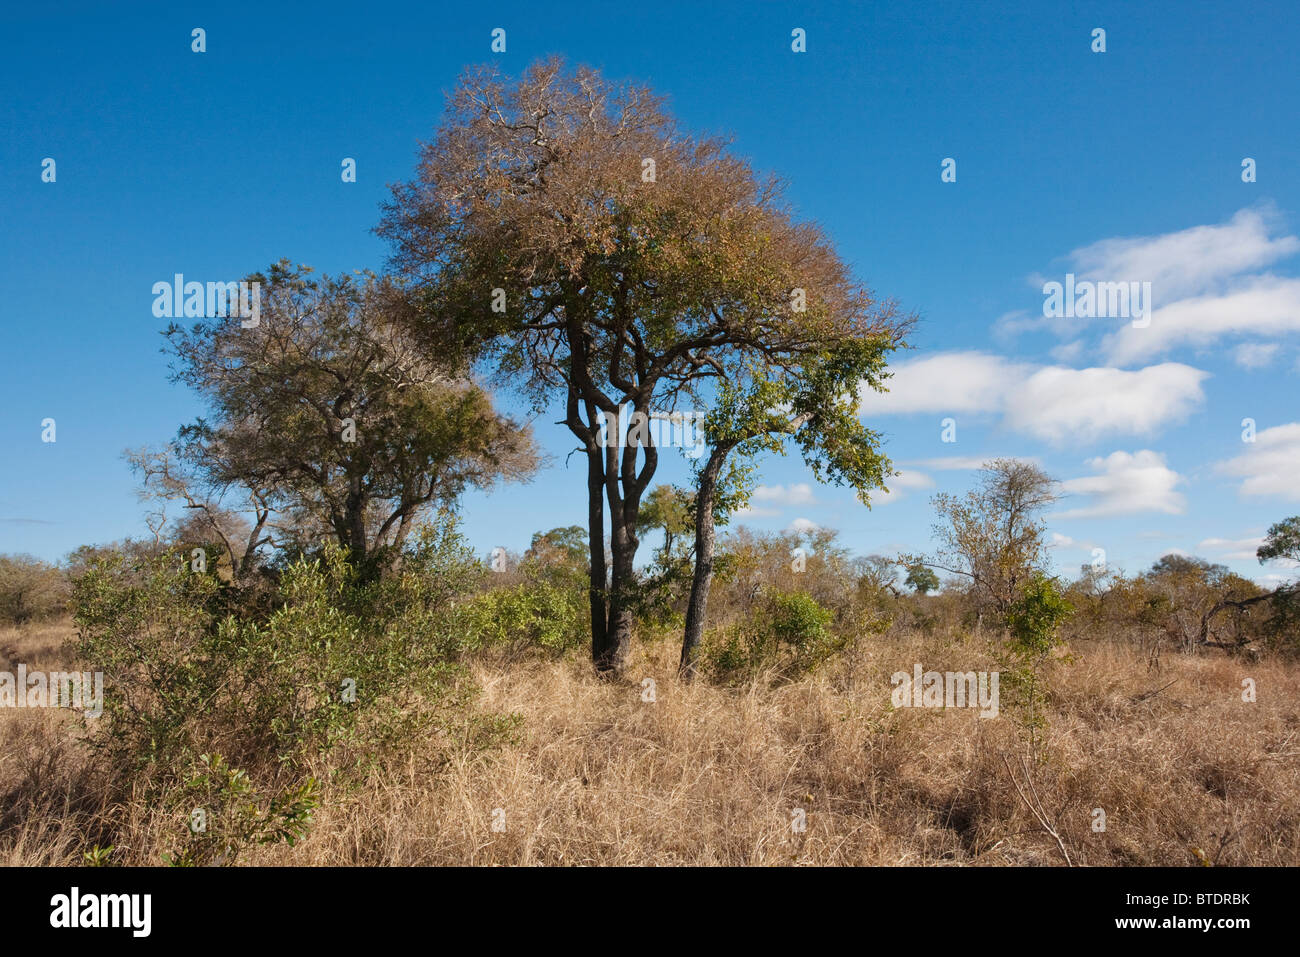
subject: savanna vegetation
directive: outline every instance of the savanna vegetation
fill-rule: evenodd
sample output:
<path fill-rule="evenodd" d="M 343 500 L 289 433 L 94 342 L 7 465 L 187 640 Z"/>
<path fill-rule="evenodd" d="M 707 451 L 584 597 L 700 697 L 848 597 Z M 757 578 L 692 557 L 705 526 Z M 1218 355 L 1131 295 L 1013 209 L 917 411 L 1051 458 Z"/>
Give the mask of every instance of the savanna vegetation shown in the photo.
<path fill-rule="evenodd" d="M 831 529 L 763 534 L 740 523 L 761 457 L 796 450 L 818 480 L 848 486 L 866 506 L 896 475 L 879 434 L 857 415 L 861 389 L 888 389 L 888 358 L 904 346 L 915 318 L 857 282 L 830 242 L 722 142 L 681 128 L 651 91 L 550 60 L 511 83 L 493 72 L 467 73 L 409 182 L 397 184 L 377 230 L 393 248 L 388 275 L 320 276 L 285 259 L 256 274 L 264 305 L 255 327 L 216 318 L 164 330 L 174 379 L 202 399 L 205 413 L 164 443 L 130 450 L 149 536 L 79 548 L 57 566 L 22 556 L 0 556 L 0 669 L 103 672 L 103 710 L 0 708 L 0 862 L 41 864 L 1008 864 L 1300 864 L 1300 588 L 1270 589 L 1195 557 L 1169 554 L 1144 571 L 1087 565 L 1072 577 L 1053 567 L 1044 522 L 1058 485 L 1032 462 L 990 460 L 966 496 L 936 495 L 934 552 L 859 555 Z M 544 461 L 534 430 L 503 411 L 506 394 L 559 415 L 582 471 L 587 525 L 538 529 L 525 552 L 479 555 L 461 533 L 457 513 L 465 491 L 527 481 Z M 654 481 L 663 451 L 634 429 L 623 446 L 601 441 L 610 416 L 666 416 L 703 409 L 704 450 L 683 486 Z M 900 704 L 895 687 L 918 666 L 928 672 L 1001 676 L 999 713 Z M 1284 569 L 1300 560 L 1300 516 L 1271 527 L 1257 557 Z"/>

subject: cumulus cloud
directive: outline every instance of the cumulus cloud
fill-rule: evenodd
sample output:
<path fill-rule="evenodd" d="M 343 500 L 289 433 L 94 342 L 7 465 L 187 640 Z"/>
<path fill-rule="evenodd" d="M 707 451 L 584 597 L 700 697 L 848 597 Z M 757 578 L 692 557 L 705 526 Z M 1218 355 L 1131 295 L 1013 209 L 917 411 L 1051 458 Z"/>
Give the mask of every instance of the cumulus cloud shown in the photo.
<path fill-rule="evenodd" d="M 734 514 L 738 517 L 745 518 L 773 517 L 779 516 L 783 508 L 818 504 L 811 483 L 792 483 L 788 485 L 759 485 L 752 491 L 749 505 L 735 510 Z"/>
<path fill-rule="evenodd" d="M 1246 443 L 1243 454 L 1217 464 L 1216 471 L 1221 474 L 1241 479 L 1238 492 L 1245 497 L 1272 497 L 1300 502 L 1300 423 L 1289 423 L 1257 432 L 1254 443 Z"/>
<path fill-rule="evenodd" d="M 801 517 L 793 520 L 786 529 L 787 532 L 804 533 L 814 531 L 820 528 L 818 524 L 807 518 Z"/>
<path fill-rule="evenodd" d="M 1300 279 L 1281 278 L 1265 275 L 1244 280 L 1238 288 L 1220 293 L 1209 293 L 1180 300 L 1155 308 L 1148 327 L 1142 328 L 1127 325 L 1103 339 L 1102 349 L 1109 362 L 1123 364 L 1141 361 L 1179 347 L 1207 348 L 1225 338 L 1236 335 L 1282 335 L 1300 331 Z M 1162 300 L 1156 291 L 1157 304 Z"/>
<path fill-rule="evenodd" d="M 1209 374 L 1180 363 L 1165 363 L 1133 371 L 1111 368 L 1072 369 L 1060 366 L 1036 366 L 975 350 L 942 354 L 899 364 L 889 384 L 890 392 L 883 394 L 864 389 L 859 410 L 865 415 L 920 413 L 945 414 L 989 414 L 1000 417 L 1009 428 L 1057 444 L 1094 440 L 1106 435 L 1151 435 L 1167 423 L 1181 421 L 1205 398 L 1200 384 Z"/>
<path fill-rule="evenodd" d="M 1015 429 L 1058 444 L 1073 440 L 1091 441 L 1108 434 L 1152 435 L 1166 422 L 1183 420 L 1204 398 L 1200 384 L 1209 374 L 1179 363 L 1165 363 L 1135 371 L 1106 368 L 1071 369 L 1054 366 L 1041 369 L 1010 391 L 1005 416 L 1007 424 Z"/>
<path fill-rule="evenodd" d="M 1076 274 L 1091 281 L 1150 281 L 1158 301 L 1170 302 L 1210 291 L 1232 277 L 1262 268 L 1300 252 L 1300 239 L 1293 235 L 1273 236 L 1277 217 L 1270 209 L 1253 208 L 1240 210 L 1225 224 L 1199 226 L 1160 235 L 1106 239 L 1073 251 L 1068 257 Z"/>
<path fill-rule="evenodd" d="M 1183 481 L 1182 477 L 1166 465 L 1164 455 L 1151 450 L 1141 450 L 1133 453 L 1115 451 L 1108 456 L 1091 459 L 1085 464 L 1097 474 L 1066 480 L 1060 484 L 1065 495 L 1080 495 L 1090 499 L 1087 504 L 1058 514 L 1056 518 L 1097 518 L 1151 511 L 1180 514 L 1185 510 L 1185 496 L 1175 490 Z"/>
<path fill-rule="evenodd" d="M 941 353 L 900 363 L 892 367 L 887 394 L 864 388 L 860 394 L 860 411 L 866 414 L 902 414 L 919 412 L 968 413 L 997 412 L 1004 406 L 1008 380 L 1022 380 L 1033 372 L 1033 365 L 1014 362 L 1001 356 L 975 351 Z"/>

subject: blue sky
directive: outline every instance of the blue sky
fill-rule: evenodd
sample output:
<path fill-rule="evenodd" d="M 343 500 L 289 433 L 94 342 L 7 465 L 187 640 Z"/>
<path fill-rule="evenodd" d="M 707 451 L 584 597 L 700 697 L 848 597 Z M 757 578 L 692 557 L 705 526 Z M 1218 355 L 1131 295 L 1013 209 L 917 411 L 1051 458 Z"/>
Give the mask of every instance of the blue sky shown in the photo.
<path fill-rule="evenodd" d="M 711 4 L 219 4 L 7 5 L 0 30 L 0 261 L 6 295 L 0 374 L 0 550 L 57 558 L 79 544 L 144 532 L 123 448 L 164 442 L 200 410 L 191 394 L 168 382 L 150 287 L 178 272 L 199 280 L 236 278 L 284 256 L 328 272 L 383 266 L 385 247 L 371 232 L 388 184 L 412 175 L 418 140 L 432 135 L 447 91 L 465 66 L 495 59 L 511 73 L 550 53 L 652 84 L 689 128 L 732 135 L 736 152 L 785 178 L 800 215 L 820 222 L 862 279 L 923 317 L 886 400 L 867 399 L 863 410 L 904 475 L 870 511 L 843 489 L 816 486 L 796 456 L 766 462 L 748 524 L 774 530 L 804 521 L 841 529 L 844 543 L 860 554 L 927 547 L 933 492 L 968 489 L 977 476 L 970 466 L 997 454 L 1036 458 L 1068 492 L 1049 521 L 1058 567 L 1070 574 L 1102 547 L 1110 564 L 1134 572 L 1170 550 L 1202 554 L 1262 580 L 1289 570 L 1259 567 L 1252 550 L 1268 524 L 1300 510 L 1300 416 L 1294 384 L 1300 361 L 1300 77 L 1294 67 L 1300 24 L 1290 4 L 750 3 Z M 582 475 L 564 429 L 542 416 L 537 433 L 556 461 L 530 485 L 465 498 L 465 529 L 478 550 L 525 548 L 534 530 L 585 521 Z M 1150 281 L 1155 311 L 1145 329 L 1122 318 L 1043 318 L 1043 284 L 1070 273 L 1085 281 Z M 489 52 L 492 28 L 507 30 L 507 53 Z M 357 159 L 357 183 L 340 181 L 342 158 Z M 207 53 L 191 53 L 192 28 L 206 30 Z M 807 31 L 807 53 L 791 52 L 793 28 Z M 940 162 L 956 159 L 957 182 L 941 182 Z M 41 442 L 42 419 L 56 419 L 57 442 Z M 56 160 L 56 182 L 41 182 L 43 158 Z M 1242 182 L 1243 158 L 1256 160 L 1256 182 Z M 956 442 L 942 442 L 942 419 L 955 419 Z M 1096 27 L 1106 29 L 1106 52 L 1091 51 Z M 1244 418 L 1255 420 L 1255 442 L 1242 441 Z M 681 481 L 686 469 L 671 464 L 661 478 Z"/>

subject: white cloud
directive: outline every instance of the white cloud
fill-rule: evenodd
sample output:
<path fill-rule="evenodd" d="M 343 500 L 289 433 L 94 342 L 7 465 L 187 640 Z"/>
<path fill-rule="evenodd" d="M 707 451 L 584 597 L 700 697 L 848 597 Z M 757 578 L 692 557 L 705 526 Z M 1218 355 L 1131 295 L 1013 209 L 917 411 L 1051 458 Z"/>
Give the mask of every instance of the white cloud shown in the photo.
<path fill-rule="evenodd" d="M 873 505 L 884 505 L 889 504 L 902 498 L 905 491 L 930 488 L 935 486 L 934 480 L 927 474 L 912 470 L 900 470 L 897 475 L 887 478 L 885 484 L 890 488 L 888 492 L 877 491 L 872 494 L 871 500 Z"/>
<path fill-rule="evenodd" d="M 1050 535 L 1050 541 L 1047 547 L 1068 551 L 1090 553 L 1098 546 L 1091 540 L 1078 539 L 1053 531 Z"/>
<path fill-rule="evenodd" d="M 1254 443 L 1246 443 L 1246 450 L 1240 455 L 1216 465 L 1217 473 L 1240 478 L 1239 494 L 1249 497 L 1265 496 L 1300 502 L 1300 423 L 1289 423 L 1257 432 Z"/>
<path fill-rule="evenodd" d="M 943 413 L 978 413 L 999 411 L 1004 405 L 1008 381 L 1020 381 L 1032 373 L 1032 366 L 991 354 L 973 351 L 941 353 L 900 363 L 891 369 L 892 375 L 886 383 L 889 391 L 883 394 L 864 387 L 860 394 L 860 412 L 878 414 L 903 414 L 920 412 Z"/>
<path fill-rule="evenodd" d="M 1282 232 L 1279 215 L 1270 207 L 1240 209 L 1228 222 L 1193 227 L 1157 235 L 1105 239 L 1072 251 L 1065 258 L 1065 268 L 1052 276 L 1036 273 L 1027 278 L 1040 292 L 1045 281 L 1059 281 L 1069 271 L 1081 282 L 1149 282 L 1154 309 L 1145 327 L 1113 319 L 1041 320 L 1025 311 L 1006 313 L 994 323 L 993 332 L 1002 341 L 1024 332 L 1047 331 L 1070 340 L 1050 350 L 1055 362 L 1077 364 L 1086 346 L 1079 333 L 1100 322 L 1112 330 L 1099 343 L 1107 365 L 1124 366 L 1149 361 L 1176 348 L 1207 349 L 1225 338 L 1251 335 L 1270 338 L 1300 332 L 1300 279 L 1272 275 L 1269 268 L 1300 253 L 1300 237 Z M 1263 353 L 1256 351 L 1252 357 L 1263 360 Z"/>
<path fill-rule="evenodd" d="M 744 506 L 734 509 L 732 516 L 739 518 L 753 518 L 776 517 L 781 514 L 779 509 L 757 507 L 751 506 Z"/>
<path fill-rule="evenodd" d="M 1052 358 L 1061 363 L 1074 363 L 1080 359 L 1085 350 L 1085 344 L 1083 340 L 1075 340 L 1057 346 L 1049 351 Z"/>
<path fill-rule="evenodd" d="M 1057 518 L 1105 517 L 1149 511 L 1180 514 L 1185 510 L 1185 497 L 1174 489 L 1184 481 L 1178 473 L 1168 468 L 1163 454 L 1148 449 L 1131 453 L 1119 451 L 1087 461 L 1087 465 L 1099 474 L 1067 480 L 1061 483 L 1062 491 L 1068 495 L 1083 495 L 1090 498 L 1090 504 L 1057 514 Z"/>
<path fill-rule="evenodd" d="M 807 518 L 801 517 L 793 520 L 785 531 L 803 533 L 816 530 L 820 528 L 818 524 Z"/>
<path fill-rule="evenodd" d="M 1273 589 L 1285 584 L 1289 584 L 1293 583 L 1295 579 L 1291 576 L 1273 573 L 1258 576 L 1253 579 L 1255 583 L 1265 588 Z"/>
<path fill-rule="evenodd" d="M 1300 332 L 1300 280 L 1266 275 L 1249 278 L 1230 291 L 1203 295 L 1175 301 L 1155 309 L 1146 328 L 1137 328 L 1129 324 L 1103 339 L 1102 348 L 1109 362 L 1120 364 L 1138 362 L 1179 347 L 1206 348 L 1229 336 L 1249 334 L 1263 336 Z M 1157 303 L 1162 300 L 1157 290 L 1155 296 Z"/>
<path fill-rule="evenodd" d="M 904 363 L 895 368 L 886 395 L 864 389 L 859 410 L 866 415 L 919 413 L 946 414 L 984 413 L 1002 416 L 1008 428 L 1058 444 L 1076 441 L 1092 441 L 1106 434 L 1152 435 L 1165 423 L 1182 420 L 1205 398 L 1200 384 L 1209 374 L 1180 363 L 1166 363 L 1132 371 L 1113 368 L 1072 369 L 1060 366 L 1037 366 L 986 353 L 973 351 L 941 354 Z"/>
<path fill-rule="evenodd" d="M 789 507 L 820 504 L 816 500 L 812 485 L 808 483 L 792 483 L 788 486 L 782 485 L 759 485 L 753 490 L 749 505 L 735 510 L 733 514 L 741 518 L 762 518 L 779 516 L 783 508 Z"/>
<path fill-rule="evenodd" d="M 933 479 L 925 473 L 911 470 L 899 470 L 898 474 L 887 479 L 886 484 L 893 489 L 905 489 L 914 490 L 934 487 L 935 483 Z"/>
<path fill-rule="evenodd" d="M 1179 363 L 1165 363 L 1135 371 L 1106 368 L 1070 369 L 1054 366 L 1041 369 L 1010 393 L 1005 418 L 1010 427 L 1058 444 L 1073 440 L 1091 441 L 1107 434 L 1152 435 L 1166 422 L 1183 420 L 1204 398 L 1200 384 L 1209 374 Z"/>
<path fill-rule="evenodd" d="M 1208 538 L 1201 541 L 1197 546 L 1197 551 L 1207 551 L 1214 557 L 1223 559 L 1250 560 L 1255 560 L 1258 547 L 1264 543 L 1262 535 L 1250 538 L 1236 539 Z"/>
<path fill-rule="evenodd" d="M 758 502 L 765 502 L 785 506 L 792 506 L 816 504 L 812 486 L 808 483 L 793 483 L 788 486 L 780 485 L 769 486 L 759 485 L 753 490 L 752 500 Z"/>
<path fill-rule="evenodd" d="M 1017 310 L 1000 315 L 992 325 L 991 330 L 995 339 L 1007 345 L 1026 332 L 1055 331 L 1059 333 L 1064 331 L 1060 325 L 1041 313 L 1031 314 L 1023 310 Z"/>
<path fill-rule="evenodd" d="M 1231 277 L 1264 267 L 1300 252 L 1300 240 L 1294 235 L 1271 237 L 1276 218 L 1270 209 L 1242 209 L 1224 224 L 1198 226 L 1161 235 L 1106 239 L 1073 251 L 1068 257 L 1080 277 L 1095 281 L 1150 281 L 1158 301 L 1171 302 L 1184 297 L 1203 294 Z"/>
<path fill-rule="evenodd" d="M 1233 360 L 1240 366 L 1249 370 L 1257 369 L 1266 367 L 1272 363 L 1280 347 L 1278 343 L 1245 343 L 1236 347 L 1233 351 Z"/>

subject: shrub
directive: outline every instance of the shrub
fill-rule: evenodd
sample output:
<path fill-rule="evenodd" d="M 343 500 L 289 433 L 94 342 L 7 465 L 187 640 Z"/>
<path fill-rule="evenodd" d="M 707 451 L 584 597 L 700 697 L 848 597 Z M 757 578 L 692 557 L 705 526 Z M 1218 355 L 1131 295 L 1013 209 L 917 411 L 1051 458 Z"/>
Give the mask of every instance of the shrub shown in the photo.
<path fill-rule="evenodd" d="M 513 720 L 467 716 L 475 689 L 457 660 L 465 649 L 452 600 L 472 583 L 474 564 L 454 532 L 428 532 L 417 540 L 399 576 L 362 585 L 342 549 L 328 547 L 319 558 L 298 560 L 283 570 L 272 613 L 238 618 L 222 612 L 226 587 L 211 574 L 198 574 L 174 552 L 132 564 L 122 554 L 94 559 L 75 583 L 79 652 L 91 668 L 106 673 L 104 713 L 91 737 L 109 760 L 117 789 L 176 817 L 182 823 L 171 863 L 232 863 L 248 844 L 296 840 L 306 828 L 317 797 L 316 772 L 323 765 L 337 782 L 358 781 L 397 750 L 418 741 L 438 761 L 437 735 L 450 733 L 476 747 L 491 744 L 510 728 Z"/>
<path fill-rule="evenodd" d="M 52 617 L 64 611 L 68 597 L 67 581 L 61 571 L 54 566 L 27 555 L 0 555 L 0 622 L 21 625 L 31 621 Z"/>
<path fill-rule="evenodd" d="M 742 621 L 722 631 L 704 650 L 702 657 L 705 670 L 716 681 L 732 684 L 745 680 L 765 670 L 772 670 L 778 677 L 789 678 L 809 672 L 843 648 L 847 640 L 835 634 L 829 627 L 835 615 L 806 593 L 774 591 L 766 595 L 764 600 Z"/>
<path fill-rule="evenodd" d="M 589 623 L 587 617 L 586 593 L 544 579 L 492 590 L 476 596 L 464 611 L 465 640 L 468 647 L 502 651 L 513 657 L 529 649 L 539 649 L 558 654 L 583 645 Z"/>
<path fill-rule="evenodd" d="M 1042 671 L 1045 663 L 1060 642 L 1058 627 L 1073 614 L 1073 607 L 1062 594 L 1055 579 L 1036 571 L 1007 611 L 1006 620 L 1010 638 L 1003 659 L 1002 685 L 1012 692 L 1015 704 L 1019 706 L 1021 721 L 1028 733 L 1031 745 L 1036 747 L 1045 709 L 1045 689 Z"/>

